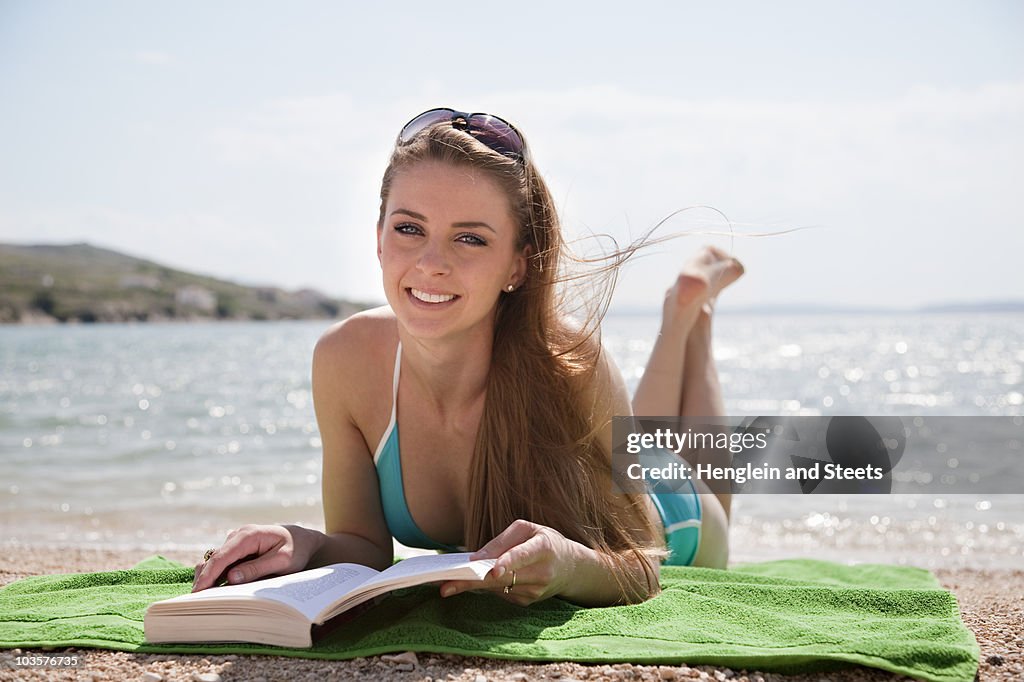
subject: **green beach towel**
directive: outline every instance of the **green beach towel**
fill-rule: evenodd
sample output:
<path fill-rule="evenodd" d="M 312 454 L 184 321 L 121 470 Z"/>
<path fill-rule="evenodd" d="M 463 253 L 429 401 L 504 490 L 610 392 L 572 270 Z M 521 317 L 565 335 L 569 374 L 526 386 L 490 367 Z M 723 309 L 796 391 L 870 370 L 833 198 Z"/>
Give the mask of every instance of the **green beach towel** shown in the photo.
<path fill-rule="evenodd" d="M 407 650 L 522 660 L 654 664 L 704 664 L 787 673 L 827 671 L 858 664 L 938 682 L 970 682 L 977 672 L 979 651 L 974 635 L 962 624 L 955 598 L 927 571 L 918 568 L 869 564 L 853 566 L 803 559 L 740 565 L 726 570 L 686 567 L 661 567 L 663 594 L 642 604 L 603 608 L 582 608 L 554 598 L 523 609 L 488 594 L 467 593 L 441 600 L 434 585 L 397 591 L 380 603 L 326 633 L 311 649 L 287 649 L 249 644 L 153 645 L 144 642 L 143 617 L 149 603 L 190 592 L 194 569 L 155 555 L 129 570 L 25 578 L 0 589 L 0 648 L 89 647 L 148 653 L 265 654 L 337 660 Z"/>

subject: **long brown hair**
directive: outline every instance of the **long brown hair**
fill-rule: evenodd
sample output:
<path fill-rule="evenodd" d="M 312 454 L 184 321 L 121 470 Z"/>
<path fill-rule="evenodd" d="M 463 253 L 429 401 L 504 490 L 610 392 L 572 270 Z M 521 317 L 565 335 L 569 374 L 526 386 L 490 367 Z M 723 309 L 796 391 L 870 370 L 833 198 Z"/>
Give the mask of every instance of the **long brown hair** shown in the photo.
<path fill-rule="evenodd" d="M 470 135 L 444 122 L 421 131 L 413 140 L 395 147 L 383 178 L 378 227 L 382 227 L 391 186 L 399 172 L 419 162 L 436 161 L 475 168 L 493 178 L 508 196 L 514 218 L 519 227 L 518 249 L 530 248 L 526 277 L 514 292 L 501 294 L 498 304 L 486 398 L 471 465 L 464 533 L 465 546 L 474 550 L 484 545 L 519 518 L 554 528 L 567 537 L 604 553 L 615 566 L 614 574 L 626 593 L 657 590 L 651 563 L 665 557 L 664 544 L 645 513 L 641 497 L 613 491 L 609 453 L 601 440 L 603 431 L 612 427 L 607 422 L 595 423 L 596 392 L 594 388 L 602 352 L 599 327 L 618 265 L 635 247 L 619 253 L 602 272 L 613 273 L 591 314 L 582 323 L 570 322 L 565 310 L 580 307 L 562 284 L 575 279 L 567 270 L 570 261 L 551 194 L 529 157 L 515 160 L 490 149 Z M 648 585 L 626 585 L 624 566 L 631 556 L 642 560 Z"/>

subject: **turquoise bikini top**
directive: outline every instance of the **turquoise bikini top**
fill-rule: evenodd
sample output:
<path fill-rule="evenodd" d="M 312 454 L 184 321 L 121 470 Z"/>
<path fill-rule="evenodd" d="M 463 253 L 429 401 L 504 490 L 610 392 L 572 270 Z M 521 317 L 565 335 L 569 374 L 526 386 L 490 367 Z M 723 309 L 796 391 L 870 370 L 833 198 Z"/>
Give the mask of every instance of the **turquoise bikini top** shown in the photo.
<path fill-rule="evenodd" d="M 401 344 L 399 342 L 394 365 L 392 410 L 389 424 L 374 454 L 374 461 L 378 476 L 380 493 L 386 523 L 393 537 L 406 546 L 451 552 L 466 551 L 466 549 L 435 542 L 420 529 L 412 518 L 405 499 L 401 465 L 397 419 L 397 396 L 400 374 Z M 684 494 L 680 491 L 662 492 L 654 488 L 651 496 L 661 517 L 671 555 L 667 563 L 674 565 L 690 565 L 695 557 L 699 546 L 702 514 L 702 503 L 691 481 L 690 494 Z"/>
<path fill-rule="evenodd" d="M 399 341 L 394 365 L 392 410 L 389 424 L 380 441 L 374 455 L 374 461 L 378 476 L 380 493 L 386 523 L 392 536 L 405 546 L 453 552 L 464 551 L 464 548 L 454 547 L 433 541 L 417 526 L 410 513 L 405 499 L 402 473 L 397 420 L 397 397 L 400 375 L 401 343 Z"/>

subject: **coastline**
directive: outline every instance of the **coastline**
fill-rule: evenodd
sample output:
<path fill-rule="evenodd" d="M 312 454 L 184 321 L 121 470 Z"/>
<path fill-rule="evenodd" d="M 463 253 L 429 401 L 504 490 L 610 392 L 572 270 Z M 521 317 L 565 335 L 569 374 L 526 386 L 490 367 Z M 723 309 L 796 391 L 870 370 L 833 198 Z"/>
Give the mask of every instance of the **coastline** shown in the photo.
<path fill-rule="evenodd" d="M 61 655 L 76 655 L 85 659 L 79 668 L 11 668 L 12 650 L 0 650 L 0 680 L 137 680 L 152 672 L 164 680 L 193 680 L 204 674 L 217 674 L 222 679 L 264 679 L 467 680 L 471 682 L 545 679 L 574 680 L 684 680 L 688 679 L 778 682 L 819 682 L 826 679 L 850 682 L 906 680 L 910 678 L 873 669 L 857 668 L 827 674 L 785 675 L 755 671 L 742 671 L 712 666 L 588 665 L 572 663 L 534 663 L 433 654 L 418 654 L 415 665 L 402 658 L 394 660 L 385 655 L 342 661 L 329 661 L 259 656 L 169 655 L 139 654 L 93 649 L 60 650 Z M 1024 675 L 1024 635 L 1019 624 L 1024 621 L 1024 570 L 949 567 L 931 569 L 944 587 L 956 595 L 964 622 L 976 636 L 981 652 L 978 680 L 1020 680 Z M 154 552 L 143 549 L 118 550 L 68 546 L 48 547 L 7 543 L 0 555 L 0 586 L 31 575 L 117 570 L 130 567 Z M 161 553 L 168 558 L 191 565 L 200 559 L 191 551 L 172 550 Z M 41 652 L 23 650 L 24 655 Z"/>

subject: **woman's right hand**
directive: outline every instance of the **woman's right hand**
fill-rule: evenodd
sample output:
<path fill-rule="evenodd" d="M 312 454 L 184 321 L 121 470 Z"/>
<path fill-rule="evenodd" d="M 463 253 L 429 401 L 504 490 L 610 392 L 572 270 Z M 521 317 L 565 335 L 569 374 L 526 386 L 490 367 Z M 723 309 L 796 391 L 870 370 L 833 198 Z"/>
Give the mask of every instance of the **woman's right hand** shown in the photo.
<path fill-rule="evenodd" d="M 284 575 L 305 569 L 312 557 L 322 544 L 323 535 L 313 530 L 293 525 L 246 525 L 229 533 L 223 545 L 214 551 L 209 560 L 196 565 L 192 592 L 197 592 L 220 583 L 224 572 L 228 571 L 226 578 L 229 584 L 247 583 L 270 575 Z"/>

